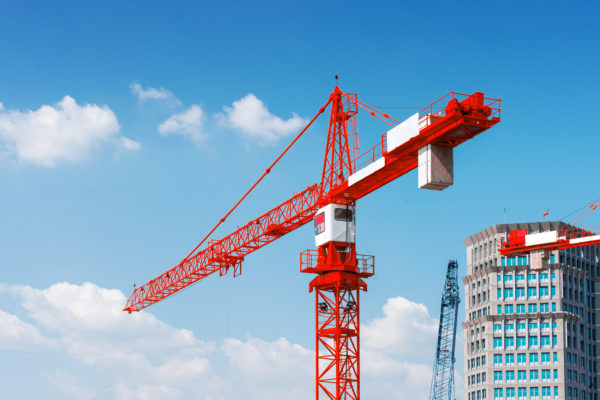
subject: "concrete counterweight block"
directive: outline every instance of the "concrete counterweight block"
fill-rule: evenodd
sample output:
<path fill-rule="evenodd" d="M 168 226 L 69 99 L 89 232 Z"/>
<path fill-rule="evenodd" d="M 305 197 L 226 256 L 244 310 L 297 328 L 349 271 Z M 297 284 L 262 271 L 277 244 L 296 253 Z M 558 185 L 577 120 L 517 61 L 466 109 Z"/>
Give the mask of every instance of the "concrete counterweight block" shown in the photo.
<path fill-rule="evenodd" d="M 438 190 L 442 190 L 453 184 L 453 148 L 448 146 L 434 145 L 429 144 L 419 149 L 418 154 L 418 185 L 420 189 Z"/>

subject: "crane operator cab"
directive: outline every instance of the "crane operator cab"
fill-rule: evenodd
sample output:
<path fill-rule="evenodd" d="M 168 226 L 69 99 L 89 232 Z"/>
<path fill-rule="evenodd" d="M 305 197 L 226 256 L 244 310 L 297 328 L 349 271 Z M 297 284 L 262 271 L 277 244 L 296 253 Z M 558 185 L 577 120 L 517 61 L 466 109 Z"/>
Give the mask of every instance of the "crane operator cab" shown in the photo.
<path fill-rule="evenodd" d="M 331 241 L 347 243 L 355 243 L 355 206 L 335 204 L 330 204 L 319 209 L 314 218 L 315 238 L 316 246 L 319 247 Z"/>

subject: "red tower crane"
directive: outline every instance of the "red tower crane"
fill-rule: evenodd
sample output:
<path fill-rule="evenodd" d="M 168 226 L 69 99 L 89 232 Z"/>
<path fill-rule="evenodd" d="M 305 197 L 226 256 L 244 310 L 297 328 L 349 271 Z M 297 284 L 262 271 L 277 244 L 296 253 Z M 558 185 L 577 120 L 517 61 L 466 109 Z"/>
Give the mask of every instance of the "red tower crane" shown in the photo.
<path fill-rule="evenodd" d="M 500 121 L 500 99 L 486 98 L 480 91 L 470 95 L 451 92 L 402 123 L 358 100 L 356 94 L 344 93 L 336 86 L 325 104 L 283 152 L 189 255 L 172 268 L 145 284 L 136 288 L 128 300 L 123 311 L 138 311 L 155 303 L 216 272 L 222 276 L 232 268 L 234 276 L 240 275 L 242 262 L 247 255 L 314 219 L 317 250 L 306 250 L 300 254 L 300 272 L 318 274 L 310 283 L 309 290 L 315 292 L 316 336 L 316 399 L 360 399 L 359 317 L 359 291 L 368 289 L 364 279 L 374 275 L 374 256 L 357 255 L 355 243 L 355 208 L 357 200 L 419 166 L 419 188 L 442 190 L 453 183 L 453 148 L 490 128 Z M 212 240 L 202 248 L 203 244 L 257 185 L 317 118 L 329 105 L 331 109 L 321 181 L 309 187 L 220 240 Z M 391 126 L 374 147 L 359 155 L 356 116 L 360 108 Z"/>
<path fill-rule="evenodd" d="M 531 254 L 531 258 L 532 268 L 540 268 L 542 264 L 548 257 L 550 251 L 600 244 L 600 230 L 598 226 L 580 227 L 574 226 L 597 209 L 600 205 L 600 198 L 585 207 L 583 211 L 563 226 L 556 230 L 544 232 L 528 234 L 527 229 L 522 229 L 511 231 L 510 230 L 508 240 L 499 244 L 499 253 L 504 256 L 524 255 Z"/>

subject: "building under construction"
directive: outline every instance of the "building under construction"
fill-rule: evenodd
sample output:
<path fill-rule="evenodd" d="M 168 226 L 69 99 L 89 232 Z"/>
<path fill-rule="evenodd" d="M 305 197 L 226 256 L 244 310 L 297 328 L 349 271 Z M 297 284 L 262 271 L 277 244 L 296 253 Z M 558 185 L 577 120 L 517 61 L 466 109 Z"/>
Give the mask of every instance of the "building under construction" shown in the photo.
<path fill-rule="evenodd" d="M 467 250 L 467 274 L 463 279 L 465 294 L 464 351 L 465 400 L 499 399 L 563 399 L 598 400 L 597 363 L 597 332 L 596 297 L 600 289 L 600 245 L 596 244 L 583 247 L 547 250 L 540 264 L 533 261 L 534 252 L 503 256 L 499 249 L 509 241 L 509 233 L 517 231 L 531 235 L 562 231 L 566 225 L 562 222 L 539 222 L 495 225 L 464 239 Z"/>

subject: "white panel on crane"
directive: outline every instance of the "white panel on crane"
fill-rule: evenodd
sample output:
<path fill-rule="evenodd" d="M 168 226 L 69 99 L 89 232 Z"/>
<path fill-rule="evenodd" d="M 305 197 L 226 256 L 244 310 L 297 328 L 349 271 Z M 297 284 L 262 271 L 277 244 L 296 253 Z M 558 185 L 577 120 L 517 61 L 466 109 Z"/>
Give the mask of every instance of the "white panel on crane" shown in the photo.
<path fill-rule="evenodd" d="M 419 149 L 418 154 L 418 187 L 423 189 L 438 190 L 442 190 L 453 184 L 453 151 L 452 147 L 437 145 L 427 145 Z"/>
<path fill-rule="evenodd" d="M 590 236 L 584 237 L 571 239 L 570 242 L 572 244 L 583 243 L 587 242 L 600 240 L 600 235 L 592 235 L 594 236 Z"/>
<path fill-rule="evenodd" d="M 389 152 L 408 141 L 419 134 L 419 113 L 416 113 L 398 125 L 387 132 L 387 151 Z"/>
<path fill-rule="evenodd" d="M 381 158 L 361 169 L 348 177 L 348 186 L 352 186 L 352 185 L 385 166 L 385 158 L 381 156 Z"/>
<path fill-rule="evenodd" d="M 525 236 L 525 245 L 530 246 L 548 243 L 552 243 L 557 241 L 558 236 L 557 235 L 557 231 L 548 231 L 546 232 L 537 233 L 533 234 L 529 234 Z"/>

